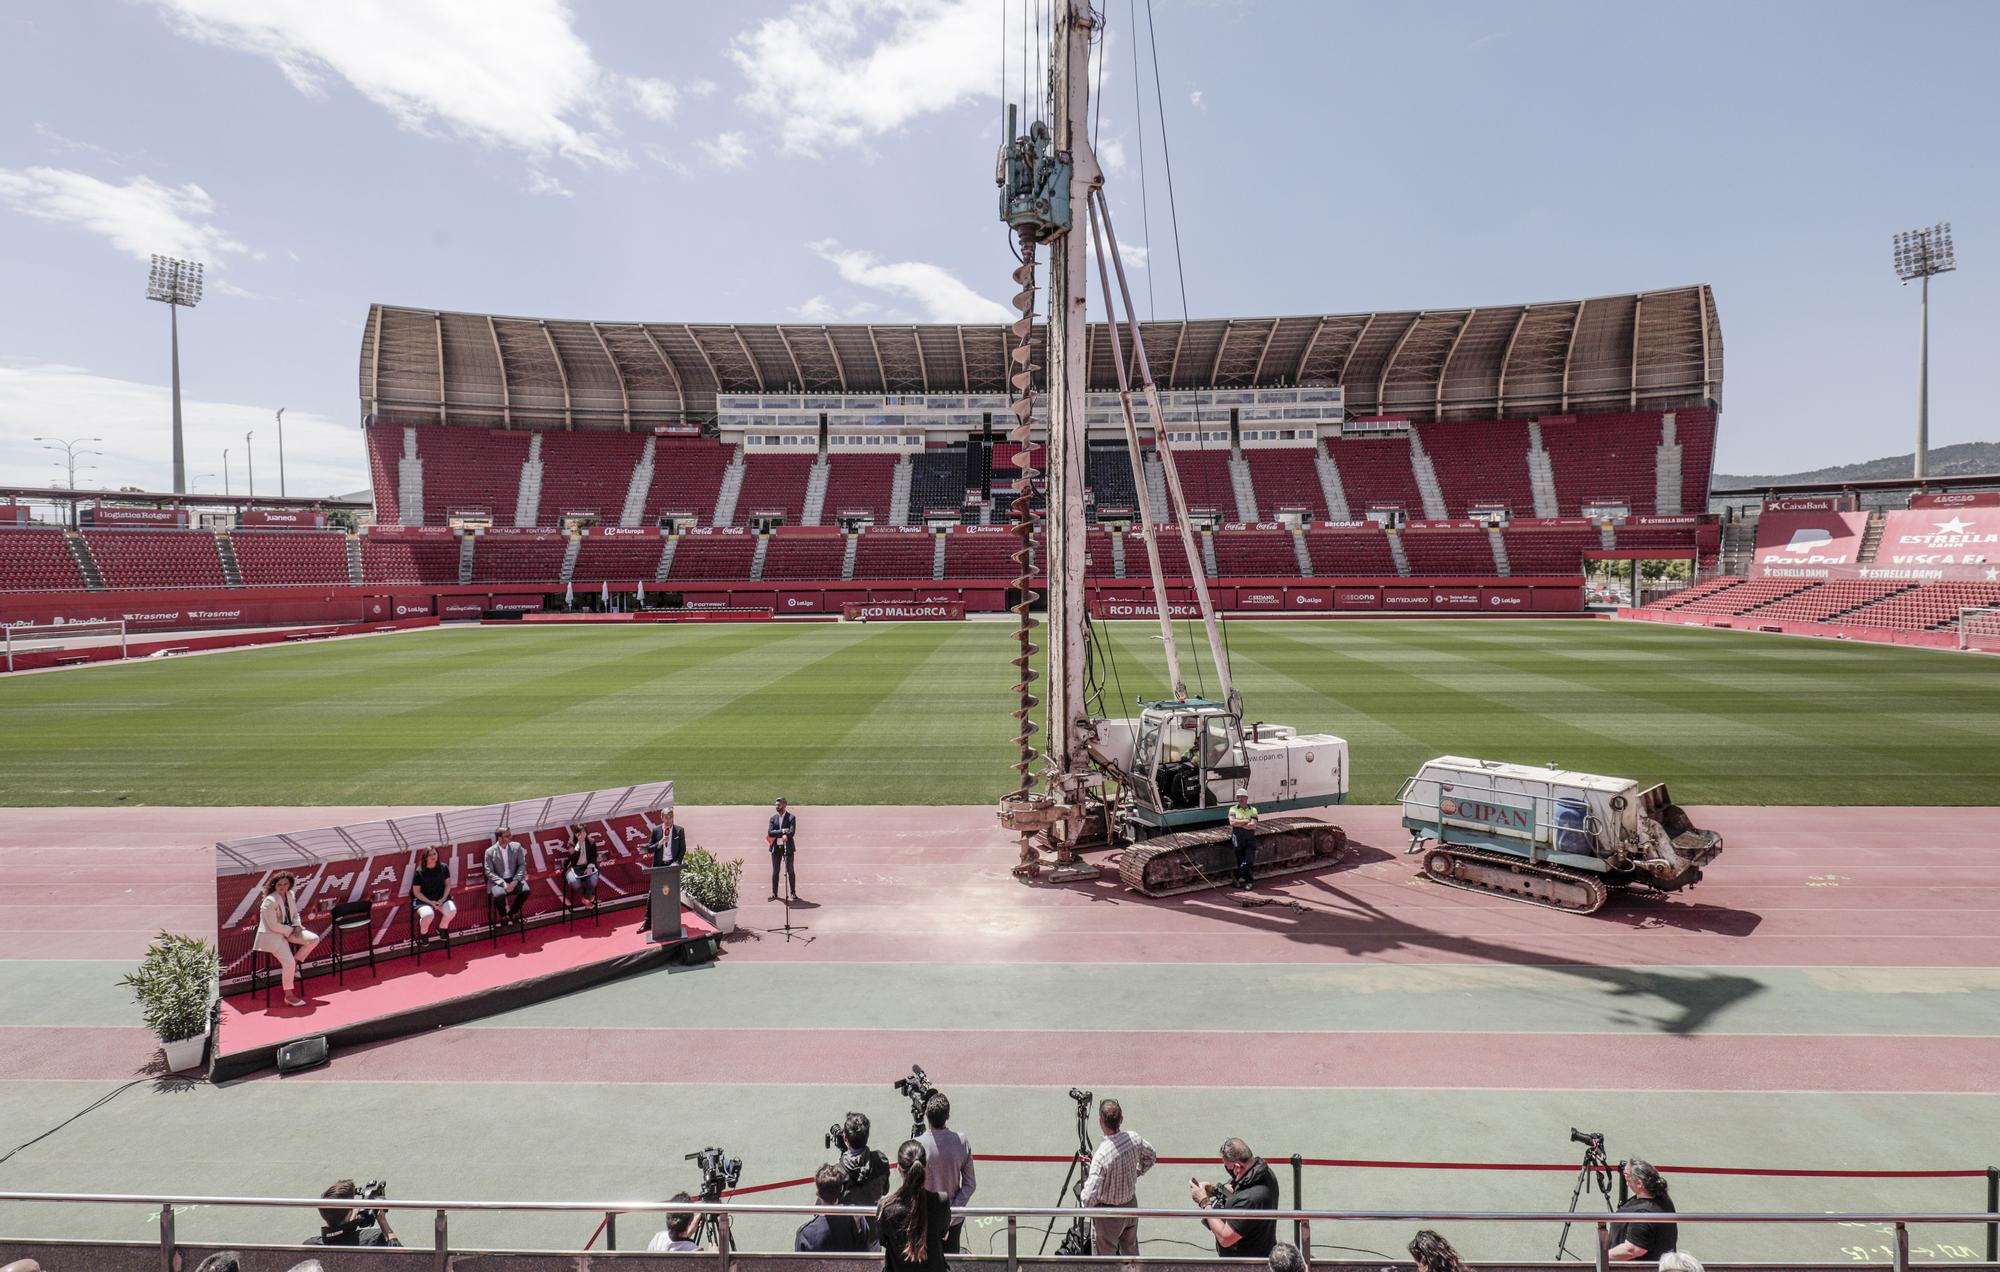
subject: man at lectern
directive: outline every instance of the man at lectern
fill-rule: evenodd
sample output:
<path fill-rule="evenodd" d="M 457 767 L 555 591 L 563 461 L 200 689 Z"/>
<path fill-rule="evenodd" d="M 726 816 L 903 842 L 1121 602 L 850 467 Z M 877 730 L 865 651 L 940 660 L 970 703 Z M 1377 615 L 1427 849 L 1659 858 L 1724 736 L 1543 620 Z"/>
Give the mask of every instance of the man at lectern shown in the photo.
<path fill-rule="evenodd" d="M 663 812 L 661 821 L 652 827 L 647 845 L 647 851 L 651 866 L 680 865 L 684 859 L 686 851 L 686 837 L 684 829 L 675 824 L 673 810 L 668 809 Z"/>

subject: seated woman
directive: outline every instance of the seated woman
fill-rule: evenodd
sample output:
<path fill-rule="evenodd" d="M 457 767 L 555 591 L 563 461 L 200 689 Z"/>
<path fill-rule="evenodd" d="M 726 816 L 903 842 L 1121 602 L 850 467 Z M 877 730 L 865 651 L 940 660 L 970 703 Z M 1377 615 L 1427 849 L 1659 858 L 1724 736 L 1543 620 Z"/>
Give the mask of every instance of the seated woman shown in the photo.
<path fill-rule="evenodd" d="M 416 910 L 420 932 L 428 934 L 434 921 L 438 922 L 440 935 L 447 933 L 457 912 L 456 904 L 450 897 L 449 870 L 441 863 L 439 851 L 435 846 L 424 848 L 412 880 L 411 894 Z"/>
<path fill-rule="evenodd" d="M 321 938 L 305 928 L 299 916 L 293 894 L 295 879 L 291 873 L 280 871 L 268 881 L 260 907 L 258 930 L 252 948 L 272 955 L 279 962 L 284 1000 L 290 1006 L 303 1007 L 307 1001 L 295 991 L 297 967 L 309 957 Z"/>
<path fill-rule="evenodd" d="M 568 887 L 574 891 L 580 903 L 588 903 L 594 900 L 599 883 L 598 850 L 593 838 L 585 828 L 580 826 L 573 827 L 568 857 L 565 864 L 564 876 Z"/>

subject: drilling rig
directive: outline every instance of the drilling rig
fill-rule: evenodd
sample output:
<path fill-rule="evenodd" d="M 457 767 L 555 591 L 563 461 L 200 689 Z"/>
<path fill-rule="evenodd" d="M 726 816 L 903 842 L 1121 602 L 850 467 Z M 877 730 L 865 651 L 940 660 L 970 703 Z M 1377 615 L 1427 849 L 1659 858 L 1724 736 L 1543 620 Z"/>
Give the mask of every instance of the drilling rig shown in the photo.
<path fill-rule="evenodd" d="M 1056 0 L 1048 90 L 1049 120 L 1022 124 L 1012 105 L 996 169 L 1000 215 L 1014 238 L 1018 265 L 1007 363 L 1014 419 L 1005 441 L 1019 450 L 1020 476 L 1013 499 L 1017 786 L 999 802 L 1000 823 L 1021 837 L 1017 877 L 1062 880 L 1095 876 L 1099 868 L 1077 855 L 1084 848 L 1112 847 L 1122 882 L 1152 896 L 1222 885 L 1234 866 L 1227 810 L 1235 790 L 1246 789 L 1261 812 L 1288 812 L 1340 804 L 1347 790 L 1347 743 L 1339 737 L 1260 722 L 1246 723 L 1211 595 L 1198 566 L 1191 580 L 1219 696 L 1189 697 L 1158 549 L 1162 534 L 1176 534 L 1190 562 L 1202 561 L 1173 456 L 1089 136 L 1090 48 L 1098 19 L 1087 0 Z M 1157 525 L 1148 499 L 1137 501 L 1171 696 L 1140 701 L 1135 718 L 1094 716 L 1087 691 L 1091 636 L 1085 581 L 1087 325 L 1086 225 L 1106 303 L 1111 359 L 1116 366 L 1127 449 L 1139 490 L 1145 490 L 1134 394 L 1143 397 L 1175 524 Z M 1333 864 L 1347 852 L 1344 832 L 1310 817 L 1261 817 L 1254 874 L 1262 876 Z M 1038 255 L 1048 247 L 1046 462 L 1033 468 L 1037 396 L 1033 351 Z M 1046 702 L 1037 696 L 1035 590 L 1042 548 L 1046 548 Z M 1045 707 L 1037 748 L 1036 707 Z"/>

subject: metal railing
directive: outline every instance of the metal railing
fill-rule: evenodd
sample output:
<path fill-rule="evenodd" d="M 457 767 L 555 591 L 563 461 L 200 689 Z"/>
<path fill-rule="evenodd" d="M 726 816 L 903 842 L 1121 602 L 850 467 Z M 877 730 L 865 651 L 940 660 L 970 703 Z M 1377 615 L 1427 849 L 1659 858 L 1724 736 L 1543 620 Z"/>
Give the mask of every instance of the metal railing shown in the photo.
<path fill-rule="evenodd" d="M 1631 1220 L 1631 1215 L 1564 1212 L 1487 1212 L 1456 1210 L 1356 1210 L 1147 1208 L 1026 1207 L 965 1207 L 952 1213 L 964 1220 L 997 1219 L 1005 1222 L 1005 1262 L 1009 1272 L 1019 1268 L 1022 1220 L 1068 1221 L 1112 1218 L 1270 1220 L 1293 1223 L 1300 1251 L 1311 1260 L 1312 1225 L 1360 1222 L 1519 1224 L 1572 1224 L 1594 1230 L 1595 1272 L 1609 1272 L 1610 1226 Z M 362 1208 L 433 1213 L 435 1269 L 446 1272 L 450 1255 L 448 1217 L 455 1213 L 570 1213 L 603 1217 L 609 1225 L 624 1213 L 714 1214 L 721 1216 L 837 1215 L 874 1216 L 873 1207 L 807 1204 L 676 1201 L 464 1201 L 380 1199 Z M 1904 1272 L 1910 1267 L 1909 1227 L 1914 1224 L 1975 1224 L 1988 1226 L 1987 1262 L 1995 1262 L 1995 1214 L 1890 1212 L 1809 1213 L 1752 1211 L 1674 1213 L 1675 1224 L 1879 1225 L 1892 1227 L 1891 1268 Z M 173 1271 L 176 1246 L 176 1208 L 268 1208 L 320 1210 L 328 1199 L 138 1194 L 85 1194 L 0 1191 L 0 1202 L 157 1207 L 162 1271 Z M 718 1225 L 720 1239 L 713 1255 L 717 1272 L 728 1272 L 733 1254 L 727 1223 Z"/>

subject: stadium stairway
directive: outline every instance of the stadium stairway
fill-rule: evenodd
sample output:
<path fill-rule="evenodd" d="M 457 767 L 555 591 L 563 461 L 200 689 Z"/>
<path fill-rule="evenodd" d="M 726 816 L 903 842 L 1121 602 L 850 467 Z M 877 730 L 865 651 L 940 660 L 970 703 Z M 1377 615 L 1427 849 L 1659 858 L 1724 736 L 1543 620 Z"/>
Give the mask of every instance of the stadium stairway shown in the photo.
<path fill-rule="evenodd" d="M 945 576 L 947 535 L 941 534 L 934 536 L 935 540 L 932 553 L 931 578 L 935 580 L 942 580 Z"/>
<path fill-rule="evenodd" d="M 1240 452 L 1232 452 L 1227 461 L 1229 475 L 1237 520 L 1247 523 L 1255 523 L 1260 520 L 1257 497 L 1249 464 Z"/>
<path fill-rule="evenodd" d="M 583 541 L 582 536 L 571 536 L 567 542 L 560 571 L 559 581 L 568 584 L 573 580 L 577 562 Z"/>
<path fill-rule="evenodd" d="M 215 539 L 226 587 L 239 588 L 244 586 L 243 578 L 238 559 L 235 552 L 232 537 L 227 534 L 216 534 Z"/>
<path fill-rule="evenodd" d="M 1156 524 L 1166 524 L 1172 519 L 1163 468 L 1155 451 L 1147 450 L 1144 454 L 1144 469 L 1148 499 L 1151 503 Z"/>
<path fill-rule="evenodd" d="M 1881 509 L 1870 510 L 1856 557 L 1856 564 L 1869 564 L 1875 561 L 1885 524 L 1885 515 Z"/>
<path fill-rule="evenodd" d="M 404 427 L 403 432 L 403 450 L 397 466 L 397 481 L 400 524 L 406 526 L 419 526 L 424 524 L 424 495 L 423 462 L 418 452 L 417 430 L 413 427 Z"/>
<path fill-rule="evenodd" d="M 1504 538 L 1500 531 L 1489 527 L 1486 533 L 1497 573 L 1500 577 L 1511 577 L 1513 573 Z"/>
<path fill-rule="evenodd" d="M 1325 447 L 1315 446 L 1315 469 L 1321 488 L 1329 520 L 1346 521 L 1353 520 L 1337 461 Z"/>
<path fill-rule="evenodd" d="M 910 454 L 900 455 L 892 473 L 889 524 L 899 526 L 909 524 L 913 469 Z"/>
<path fill-rule="evenodd" d="M 1295 525 L 1290 531 L 1294 556 L 1299 576 L 1303 578 L 1310 578 L 1314 576 L 1312 560 L 1303 530 Z"/>
<path fill-rule="evenodd" d="M 736 507 L 744 480 L 746 460 L 744 448 L 739 445 L 724 470 L 714 504 L 710 524 L 716 526 L 728 526 L 734 523 Z"/>
<path fill-rule="evenodd" d="M 1534 513 L 1537 518 L 1551 519 L 1559 516 L 1559 506 L 1551 458 L 1544 446 L 1539 422 L 1531 421 L 1529 427 L 1530 446 L 1527 459 Z"/>
<path fill-rule="evenodd" d="M 1401 541 L 1400 532 L 1388 532 L 1385 536 L 1391 557 L 1395 565 L 1397 574 L 1401 577 L 1410 577 L 1412 572 L 1409 560 Z"/>
<path fill-rule="evenodd" d="M 1408 432 L 1411 466 L 1426 519 L 1446 520 L 1450 514 L 1432 460 L 1423 447 L 1419 431 L 1413 426 Z"/>
<path fill-rule="evenodd" d="M 103 577 L 84 537 L 79 532 L 65 531 L 63 536 L 64 543 L 89 591 L 104 591 L 106 587 Z"/>
<path fill-rule="evenodd" d="M 668 578 L 680 540 L 676 534 L 664 538 L 660 557 L 653 577 L 655 582 L 663 582 Z"/>
<path fill-rule="evenodd" d="M 657 437 L 648 436 L 645 441 L 640 457 L 632 471 L 618 523 L 621 527 L 637 527 L 642 524 L 643 516 L 653 479 L 657 452 Z"/>
<path fill-rule="evenodd" d="M 844 536 L 844 545 L 840 570 L 840 576 L 843 581 L 852 581 L 855 577 L 855 567 L 860 539 L 859 535 L 850 533 Z"/>
<path fill-rule="evenodd" d="M 814 527 L 821 525 L 830 471 L 830 460 L 823 454 L 815 459 L 808 471 L 799 524 Z"/>
<path fill-rule="evenodd" d="M 474 577 L 477 536 L 467 533 L 460 538 L 457 582 L 461 584 L 470 583 Z"/>
<path fill-rule="evenodd" d="M 1661 515 L 1680 515 L 1682 511 L 1682 471 L 1683 449 L 1676 439 L 1677 417 L 1671 411 L 1663 416 L 1661 441 L 1657 451 L 1655 477 L 1655 512 Z"/>
<path fill-rule="evenodd" d="M 764 567 L 768 554 L 769 545 L 771 540 L 768 534 L 757 534 L 755 538 L 755 545 L 749 571 L 750 581 L 762 581 Z"/>
<path fill-rule="evenodd" d="M 523 460 L 512 525 L 516 527 L 531 527 L 536 525 L 540 506 L 544 467 L 542 459 L 543 435 L 537 431 L 531 436 L 528 454 Z"/>
<path fill-rule="evenodd" d="M 349 583 L 354 586 L 360 586 L 364 580 L 360 540 L 359 536 L 348 533 L 345 537 L 345 552 Z"/>

